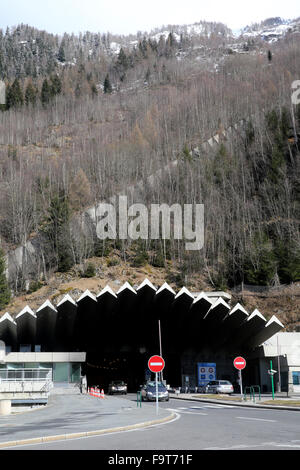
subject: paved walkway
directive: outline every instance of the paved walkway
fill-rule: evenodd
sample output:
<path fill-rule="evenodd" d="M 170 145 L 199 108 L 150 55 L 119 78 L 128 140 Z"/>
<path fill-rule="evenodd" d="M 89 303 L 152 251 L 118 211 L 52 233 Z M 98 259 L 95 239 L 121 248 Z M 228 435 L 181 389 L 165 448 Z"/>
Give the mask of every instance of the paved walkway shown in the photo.
<path fill-rule="evenodd" d="M 18 444 L 41 442 L 87 436 L 127 430 L 165 422 L 172 419 L 174 415 L 167 410 L 160 407 L 156 415 L 156 406 L 138 407 L 136 401 L 117 397 L 108 397 L 104 399 L 94 398 L 88 395 L 51 395 L 47 406 L 41 408 L 0 417 L 0 448 L 6 447 L 8 442 L 12 446 Z"/>

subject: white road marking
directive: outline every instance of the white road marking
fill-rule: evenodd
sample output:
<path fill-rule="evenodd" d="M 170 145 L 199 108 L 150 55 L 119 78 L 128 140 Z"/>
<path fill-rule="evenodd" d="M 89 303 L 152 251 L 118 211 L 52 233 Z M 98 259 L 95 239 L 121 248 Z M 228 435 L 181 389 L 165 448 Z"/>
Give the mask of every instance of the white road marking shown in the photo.
<path fill-rule="evenodd" d="M 218 409 L 235 408 L 237 407 L 230 405 L 224 405 L 216 404 L 214 405 L 204 405 L 205 408 Z"/>
<path fill-rule="evenodd" d="M 235 417 L 238 419 L 253 420 L 259 421 L 270 422 L 278 422 L 275 420 L 271 420 L 259 418 L 242 417 Z"/>
<path fill-rule="evenodd" d="M 192 412 L 190 411 L 186 411 L 182 409 L 168 409 L 171 411 L 176 412 L 181 414 L 185 414 L 198 415 L 206 416 L 209 414 L 205 413 L 202 413 L 197 411 L 196 413 L 196 411 Z"/>
<path fill-rule="evenodd" d="M 265 443 L 253 444 L 248 444 L 250 445 L 244 444 L 236 445 L 228 447 L 211 447 L 203 449 L 204 450 L 235 450 L 242 449 L 259 448 L 264 447 L 262 448 L 273 447 L 281 447 L 296 448 L 300 448 L 300 444 L 296 445 L 288 443 L 272 442 L 263 442 Z M 293 442 L 295 441 L 290 441 Z"/>

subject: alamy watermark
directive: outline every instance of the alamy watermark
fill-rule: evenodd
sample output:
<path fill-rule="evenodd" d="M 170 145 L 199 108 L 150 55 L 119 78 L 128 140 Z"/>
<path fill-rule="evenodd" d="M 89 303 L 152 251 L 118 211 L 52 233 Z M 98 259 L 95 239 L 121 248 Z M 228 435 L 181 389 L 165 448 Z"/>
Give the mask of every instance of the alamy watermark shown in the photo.
<path fill-rule="evenodd" d="M 97 206 L 96 211 L 96 230 L 98 238 L 102 240 L 109 239 L 114 240 L 118 238 L 123 241 L 127 239 L 136 240 L 140 239 L 144 240 L 171 239 L 171 233 L 174 240 L 184 240 L 186 250 L 199 250 L 203 248 L 204 244 L 204 204 L 174 204 L 170 206 L 166 204 L 151 204 L 150 211 L 144 204 L 136 203 L 128 207 L 128 200 L 127 196 L 118 196 L 118 202 L 116 196 L 113 200 L 113 203 L 102 203 Z"/>
<path fill-rule="evenodd" d="M 0 105 L 5 105 L 6 103 L 6 88 L 5 84 L 1 79 L 0 82 Z"/>
<path fill-rule="evenodd" d="M 296 105 L 300 104 L 300 80 L 296 80 L 292 82 L 291 86 L 292 90 L 296 90 L 292 93 L 291 98 L 292 104 Z"/>

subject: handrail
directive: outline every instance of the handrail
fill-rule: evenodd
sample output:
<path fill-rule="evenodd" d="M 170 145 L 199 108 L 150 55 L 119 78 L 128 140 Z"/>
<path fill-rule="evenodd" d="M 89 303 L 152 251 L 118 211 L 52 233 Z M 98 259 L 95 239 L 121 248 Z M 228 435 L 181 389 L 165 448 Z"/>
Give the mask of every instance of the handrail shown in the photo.
<path fill-rule="evenodd" d="M 0 383 L 4 383 L 27 382 L 36 382 L 45 381 L 52 382 L 52 369 L 2 369 L 0 372 Z"/>
<path fill-rule="evenodd" d="M 261 390 L 259 385 L 252 385 L 253 391 L 254 394 L 254 388 L 257 387 L 258 388 L 259 398 L 260 402 L 261 400 Z"/>
<path fill-rule="evenodd" d="M 250 398 L 252 394 L 254 404 L 255 402 L 255 388 L 258 388 L 259 398 L 260 401 L 261 399 L 261 393 L 260 386 L 258 385 L 252 385 L 250 386 L 246 386 L 244 389 L 244 401 L 247 401 L 247 389 L 251 390 L 250 391 L 249 394 Z"/>
<path fill-rule="evenodd" d="M 254 391 L 252 387 L 253 386 L 246 386 L 244 389 L 244 401 L 247 401 L 247 389 L 249 389 L 250 391 L 249 395 L 251 398 L 251 390 L 254 393 Z M 255 398 L 254 399 L 255 401 Z"/>

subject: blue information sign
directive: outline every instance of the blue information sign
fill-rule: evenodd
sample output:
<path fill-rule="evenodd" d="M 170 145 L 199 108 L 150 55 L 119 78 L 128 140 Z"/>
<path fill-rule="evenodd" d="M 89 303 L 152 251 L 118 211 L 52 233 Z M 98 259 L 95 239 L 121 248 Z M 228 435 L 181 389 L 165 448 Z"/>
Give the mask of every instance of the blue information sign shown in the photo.
<path fill-rule="evenodd" d="M 205 386 L 208 382 L 212 380 L 216 380 L 216 363 L 197 363 L 198 377 L 198 386 Z"/>

